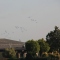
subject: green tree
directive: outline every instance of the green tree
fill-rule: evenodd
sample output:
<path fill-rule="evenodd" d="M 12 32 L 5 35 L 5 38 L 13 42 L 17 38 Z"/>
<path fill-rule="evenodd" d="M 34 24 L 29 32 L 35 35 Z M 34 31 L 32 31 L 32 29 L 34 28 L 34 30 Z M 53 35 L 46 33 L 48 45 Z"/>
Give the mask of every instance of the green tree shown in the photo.
<path fill-rule="evenodd" d="M 11 58 L 15 58 L 16 57 L 16 53 L 14 49 L 15 48 L 6 48 L 4 53 L 4 57 Z"/>
<path fill-rule="evenodd" d="M 60 50 L 60 30 L 56 25 L 54 30 L 49 32 L 46 37 L 46 39 L 49 44 L 51 49 L 49 50 L 52 51 L 56 51 Z"/>
<path fill-rule="evenodd" d="M 36 52 L 37 54 L 40 50 L 40 47 L 37 41 L 31 40 L 30 40 L 25 43 L 25 44 L 27 52 L 28 55 L 26 56 L 31 57 L 35 57 L 36 56 Z"/>
<path fill-rule="evenodd" d="M 40 46 L 40 55 L 44 52 L 48 52 L 50 48 L 48 43 L 42 38 L 43 39 L 39 39 L 38 42 Z"/>

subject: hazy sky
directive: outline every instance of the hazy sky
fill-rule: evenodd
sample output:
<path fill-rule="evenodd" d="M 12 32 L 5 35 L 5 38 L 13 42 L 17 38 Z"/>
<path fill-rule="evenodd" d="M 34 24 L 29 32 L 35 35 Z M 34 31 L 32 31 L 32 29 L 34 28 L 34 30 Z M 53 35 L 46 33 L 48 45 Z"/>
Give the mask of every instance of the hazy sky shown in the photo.
<path fill-rule="evenodd" d="M 47 33 L 48 35 L 48 32 L 52 31 L 54 28 L 54 26 L 58 26 L 60 29 L 60 0 L 0 0 L 0 38 L 4 38 L 16 40 L 20 40 L 25 42 L 26 41 L 30 39 L 32 39 L 36 40 L 42 38 L 44 38 L 45 40 Z"/>

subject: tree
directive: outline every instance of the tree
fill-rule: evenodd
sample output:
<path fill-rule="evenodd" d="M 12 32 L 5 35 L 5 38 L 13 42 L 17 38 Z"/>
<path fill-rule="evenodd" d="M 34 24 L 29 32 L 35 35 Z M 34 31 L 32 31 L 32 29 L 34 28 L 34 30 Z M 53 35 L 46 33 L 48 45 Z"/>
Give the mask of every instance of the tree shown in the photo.
<path fill-rule="evenodd" d="M 31 40 L 30 40 L 25 43 L 25 44 L 28 56 L 31 57 L 32 57 L 36 56 L 36 52 L 37 54 L 40 50 L 40 47 L 37 41 Z"/>
<path fill-rule="evenodd" d="M 9 58 L 15 58 L 16 57 L 16 53 L 14 49 L 15 48 L 6 48 L 4 54 L 3 53 L 4 57 Z"/>
<path fill-rule="evenodd" d="M 48 52 L 50 48 L 48 43 L 42 38 L 43 39 L 39 39 L 38 42 L 40 46 L 40 55 L 44 52 Z"/>
<path fill-rule="evenodd" d="M 60 30 L 56 25 L 54 30 L 49 32 L 46 37 L 46 39 L 49 44 L 51 48 L 50 50 L 52 51 L 56 51 L 60 50 Z"/>

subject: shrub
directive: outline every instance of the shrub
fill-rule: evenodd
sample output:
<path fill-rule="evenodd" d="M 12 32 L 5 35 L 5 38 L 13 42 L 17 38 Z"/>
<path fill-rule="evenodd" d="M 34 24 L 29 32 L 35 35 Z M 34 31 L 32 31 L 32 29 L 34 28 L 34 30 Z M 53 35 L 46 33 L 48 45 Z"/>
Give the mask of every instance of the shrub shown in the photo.
<path fill-rule="evenodd" d="M 9 58 L 16 58 L 16 53 L 14 49 L 15 48 L 9 48 L 5 49 L 5 52 L 3 54 L 4 57 Z"/>
<path fill-rule="evenodd" d="M 48 55 L 49 54 L 46 53 L 42 54 L 42 57 L 48 57 Z"/>

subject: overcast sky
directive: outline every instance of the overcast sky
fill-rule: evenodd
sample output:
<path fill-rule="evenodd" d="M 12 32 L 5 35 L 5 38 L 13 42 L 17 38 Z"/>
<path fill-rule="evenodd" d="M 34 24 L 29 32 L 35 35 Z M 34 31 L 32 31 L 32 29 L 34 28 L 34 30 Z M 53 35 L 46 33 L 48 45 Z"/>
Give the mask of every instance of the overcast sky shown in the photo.
<path fill-rule="evenodd" d="M 5 38 L 9 39 L 18 40 L 19 41 L 20 40 L 24 42 L 26 42 L 28 40 L 32 39 L 37 40 L 41 38 L 44 38 L 45 39 L 47 34 L 49 34 L 47 33 L 53 30 L 54 30 L 54 26 L 58 26 L 60 29 L 60 0 L 0 0 L 0 38 Z"/>

